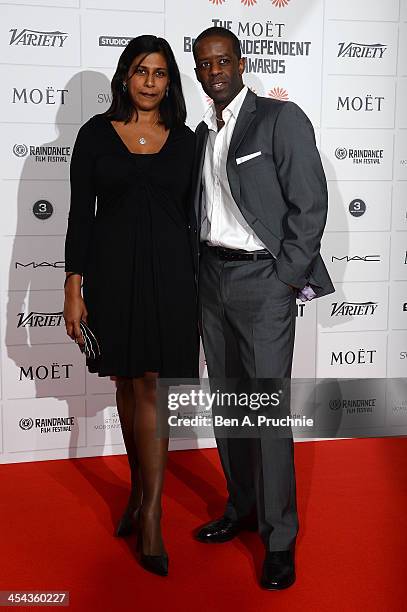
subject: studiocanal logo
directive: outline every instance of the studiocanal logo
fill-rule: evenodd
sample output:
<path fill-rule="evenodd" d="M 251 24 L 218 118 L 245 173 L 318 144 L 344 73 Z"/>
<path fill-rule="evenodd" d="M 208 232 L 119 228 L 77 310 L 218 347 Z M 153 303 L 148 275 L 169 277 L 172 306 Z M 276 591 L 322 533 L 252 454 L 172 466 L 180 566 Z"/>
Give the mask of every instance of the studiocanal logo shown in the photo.
<path fill-rule="evenodd" d="M 98 45 L 102 47 L 126 47 L 133 37 L 110 36 L 99 36 Z"/>
<path fill-rule="evenodd" d="M 56 31 L 39 31 L 26 28 L 18 30 L 17 27 L 9 30 L 11 33 L 11 37 L 9 42 L 9 46 L 16 45 L 39 47 L 53 47 L 62 48 L 68 36 L 67 32 Z"/>
<path fill-rule="evenodd" d="M 336 316 L 373 316 L 377 308 L 378 304 L 377 302 L 367 302 L 363 303 L 353 302 L 348 302 L 344 301 L 340 303 L 337 302 L 331 303 L 332 309 L 330 316 L 332 317 Z"/>
<path fill-rule="evenodd" d="M 338 44 L 339 48 L 337 57 L 343 58 L 344 57 L 362 59 L 362 58 L 375 59 L 381 59 L 383 56 L 387 48 L 387 45 L 381 44 L 372 44 L 348 42 L 340 42 Z"/>
<path fill-rule="evenodd" d="M 52 204 L 48 200 L 42 199 L 35 202 L 32 208 L 32 211 L 35 217 L 40 220 L 47 220 L 53 215 L 54 209 Z"/>
<path fill-rule="evenodd" d="M 33 145 L 28 145 L 20 143 L 13 146 L 13 153 L 15 156 L 20 158 L 28 156 L 33 161 L 37 163 L 69 163 L 71 154 L 71 146 Z"/>
<path fill-rule="evenodd" d="M 353 148 L 337 147 L 335 150 L 335 157 L 340 161 L 344 160 L 348 158 L 355 164 L 361 164 L 370 165 L 375 164 L 377 165 L 383 163 L 383 149 L 357 149 Z"/>
<path fill-rule="evenodd" d="M 70 416 L 66 417 L 53 417 L 35 418 L 34 420 L 31 418 L 21 418 L 19 422 L 19 426 L 22 430 L 27 431 L 33 428 L 39 431 L 37 432 L 43 434 L 53 433 L 70 432 L 75 425 L 75 416 Z"/>
<path fill-rule="evenodd" d="M 48 313 L 38 312 L 31 311 L 27 316 L 25 313 L 18 313 L 18 319 L 17 328 L 24 327 L 56 327 L 60 326 L 63 318 L 63 312 L 52 312 Z"/>

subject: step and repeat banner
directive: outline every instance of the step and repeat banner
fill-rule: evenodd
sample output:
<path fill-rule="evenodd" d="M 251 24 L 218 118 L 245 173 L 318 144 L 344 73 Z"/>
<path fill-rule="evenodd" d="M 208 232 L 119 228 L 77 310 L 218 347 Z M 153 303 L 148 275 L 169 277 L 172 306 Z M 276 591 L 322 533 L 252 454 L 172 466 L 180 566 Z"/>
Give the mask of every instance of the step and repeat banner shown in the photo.
<path fill-rule="evenodd" d="M 201 30 L 213 25 L 229 28 L 239 37 L 247 64 L 245 81 L 258 95 L 297 102 L 312 119 L 329 186 L 330 205 L 322 252 L 337 292 L 320 300 L 298 304 L 294 378 L 403 378 L 407 370 L 407 0 L 172 0 L 29 0 L 0 3 L 0 71 L 1 79 L 0 154 L 1 204 L 0 257 L 1 367 L 0 459 L 2 463 L 118 453 L 124 452 L 112 381 L 87 374 L 79 349 L 66 336 L 63 319 L 64 242 L 69 204 L 69 167 L 73 145 L 80 125 L 93 115 L 104 111 L 111 101 L 110 82 L 120 54 L 130 39 L 145 32 L 167 37 L 180 65 L 188 110 L 188 124 L 194 129 L 209 104 L 194 76 L 192 41 Z M 330 406 L 350 422 L 375 417 L 391 426 L 407 415 L 407 398 L 379 416 L 380 402 L 370 401 L 370 410 L 359 410 L 356 396 Z M 213 444 L 213 440 L 176 440 L 173 448 Z"/>

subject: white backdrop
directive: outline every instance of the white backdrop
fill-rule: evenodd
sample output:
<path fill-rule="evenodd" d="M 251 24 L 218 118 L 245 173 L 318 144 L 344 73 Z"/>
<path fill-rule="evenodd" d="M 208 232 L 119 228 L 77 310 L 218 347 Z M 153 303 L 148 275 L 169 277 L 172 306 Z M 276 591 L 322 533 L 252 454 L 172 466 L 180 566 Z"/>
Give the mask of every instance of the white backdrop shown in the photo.
<path fill-rule="evenodd" d="M 202 29 L 216 24 L 229 28 L 239 36 L 247 62 L 246 82 L 257 94 L 296 101 L 312 119 L 329 184 L 330 206 L 322 253 L 337 289 L 334 295 L 298 307 L 294 376 L 298 378 L 381 378 L 406 376 L 407 351 L 407 0 L 158 0 L 27 0 L 0 3 L 1 150 L 0 308 L 1 318 L 0 461 L 4 463 L 124 452 L 111 381 L 86 374 L 82 355 L 66 336 L 61 316 L 64 272 L 64 239 L 69 201 L 68 171 L 73 142 L 80 125 L 94 114 L 104 111 L 110 102 L 110 82 L 118 58 L 129 39 L 143 33 L 163 34 L 171 43 L 180 66 L 188 108 L 188 124 L 195 128 L 209 103 L 194 77 L 191 41 Z M 394 425 L 407 412 L 407 399 L 380 419 Z M 192 440 L 175 440 L 172 447 L 189 447 Z M 370 415 L 355 415 L 359 423 Z M 199 443 L 211 446 L 211 439 Z"/>

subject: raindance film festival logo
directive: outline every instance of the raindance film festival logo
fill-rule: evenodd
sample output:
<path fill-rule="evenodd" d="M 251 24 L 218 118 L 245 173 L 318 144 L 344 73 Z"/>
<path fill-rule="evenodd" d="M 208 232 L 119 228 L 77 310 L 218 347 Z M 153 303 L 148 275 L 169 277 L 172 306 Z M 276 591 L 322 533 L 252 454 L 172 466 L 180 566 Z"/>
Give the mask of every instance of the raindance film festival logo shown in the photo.
<path fill-rule="evenodd" d="M 383 149 L 358 149 L 341 147 L 337 147 L 335 151 L 335 157 L 340 161 L 344 160 L 348 158 L 355 164 L 362 164 L 369 165 L 376 164 L 381 164 L 383 160 Z"/>
<path fill-rule="evenodd" d="M 349 43 L 342 42 L 338 43 L 339 48 L 337 57 L 359 58 L 359 59 L 363 58 L 380 59 L 382 58 L 387 48 L 387 45 L 381 44 L 371 44 L 348 42 Z"/>
<path fill-rule="evenodd" d="M 67 32 L 56 31 L 38 31 L 25 28 L 20 30 L 13 28 L 15 29 L 10 29 L 11 35 L 9 46 L 18 45 L 40 47 L 53 47 L 62 48 L 68 36 Z"/>
<path fill-rule="evenodd" d="M 336 411 L 342 408 L 346 414 L 354 414 L 369 413 L 373 413 L 374 409 L 376 406 L 376 398 L 346 399 L 341 399 L 337 398 L 329 401 L 329 406 L 332 411 Z"/>
<path fill-rule="evenodd" d="M 99 36 L 98 45 L 102 47 L 126 47 L 133 37 L 128 37 L 108 36 Z"/>
<path fill-rule="evenodd" d="M 28 156 L 37 163 L 69 163 L 71 152 L 71 146 L 62 146 L 42 145 L 38 146 L 34 145 L 18 144 L 13 145 L 13 152 L 15 156 L 20 158 Z"/>
<path fill-rule="evenodd" d="M 53 214 L 54 210 L 52 204 L 47 200 L 42 199 L 35 202 L 33 206 L 32 211 L 35 217 L 40 220 L 46 220 L 50 218 Z"/>
<path fill-rule="evenodd" d="M 336 302 L 332 303 L 331 317 L 338 316 L 370 316 L 374 315 L 376 308 L 377 310 L 378 303 L 376 302 L 355 303 L 342 301 L 341 303 Z"/>
<path fill-rule="evenodd" d="M 45 434 L 50 433 L 71 432 L 73 427 L 75 426 L 75 416 L 69 416 L 67 417 L 35 418 L 36 419 L 28 418 L 21 418 L 19 422 L 19 426 L 23 431 L 28 431 L 34 428 L 38 433 Z"/>
<path fill-rule="evenodd" d="M 36 312 L 31 311 L 27 316 L 25 313 L 18 313 L 18 319 L 17 328 L 24 327 L 60 327 L 63 317 L 63 312 L 50 313 L 46 313 Z"/>

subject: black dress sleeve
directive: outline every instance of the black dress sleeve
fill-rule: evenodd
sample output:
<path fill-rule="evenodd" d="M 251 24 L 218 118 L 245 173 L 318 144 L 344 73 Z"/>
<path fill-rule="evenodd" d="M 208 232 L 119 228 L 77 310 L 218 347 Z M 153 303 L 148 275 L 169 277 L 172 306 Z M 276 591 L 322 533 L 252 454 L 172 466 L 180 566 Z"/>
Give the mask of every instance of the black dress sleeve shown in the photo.
<path fill-rule="evenodd" d="M 79 130 L 72 153 L 70 168 L 70 182 L 71 190 L 70 207 L 65 245 L 65 270 L 83 274 L 86 267 L 87 253 L 93 224 L 95 217 L 95 208 L 96 192 L 93 173 L 95 144 L 93 136 L 92 121 L 88 121 Z"/>

